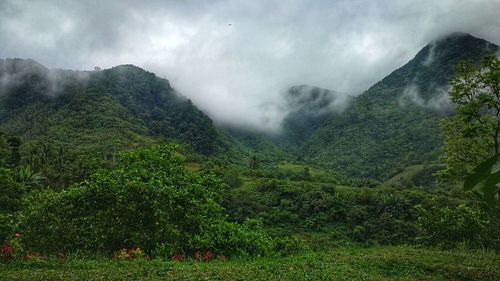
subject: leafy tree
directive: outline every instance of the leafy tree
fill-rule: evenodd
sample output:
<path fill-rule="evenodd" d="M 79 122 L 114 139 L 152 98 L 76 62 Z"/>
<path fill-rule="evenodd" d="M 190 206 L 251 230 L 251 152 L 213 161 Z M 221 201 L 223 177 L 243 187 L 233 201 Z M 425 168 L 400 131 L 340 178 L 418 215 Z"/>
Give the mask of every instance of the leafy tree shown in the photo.
<path fill-rule="evenodd" d="M 433 245 L 437 245 L 446 248 L 456 247 L 461 243 L 465 243 L 467 247 L 476 248 L 492 248 L 498 250 L 500 246 L 500 241 L 498 235 L 499 222 L 497 213 L 486 212 L 480 209 L 467 206 L 463 203 L 458 206 L 452 207 L 448 207 L 434 206 L 427 208 L 420 206 L 415 207 L 419 213 L 418 224 L 419 234 L 418 241 L 424 244 Z"/>
<path fill-rule="evenodd" d="M 455 73 L 450 79 L 450 84 L 452 88 L 449 93 L 451 100 L 456 106 L 456 115 L 443 121 L 441 125 L 444 142 L 443 148 L 444 154 L 443 160 L 447 165 L 447 169 L 439 173 L 442 178 L 459 177 L 470 173 L 479 163 L 492 156 L 498 154 L 499 150 L 500 118 L 500 61 L 495 56 L 487 56 L 482 59 L 479 68 L 470 61 L 463 61 L 454 66 Z"/>
<path fill-rule="evenodd" d="M 468 61 L 463 61 L 455 66 L 455 73 L 450 79 L 451 90 L 449 94 L 452 101 L 456 106 L 456 115 L 442 122 L 444 142 L 443 148 L 444 154 L 443 159 L 447 165 L 446 169 L 436 174 L 442 178 L 459 178 L 465 175 L 471 175 L 465 182 L 465 189 L 469 190 L 479 183 L 485 181 L 483 186 L 483 194 L 485 199 L 491 202 L 498 191 L 496 185 L 500 180 L 500 176 L 495 174 L 495 177 L 486 181 L 498 159 L 499 150 L 500 118 L 500 61 L 494 56 L 487 56 L 482 59 L 479 67 Z"/>
<path fill-rule="evenodd" d="M 249 229 L 246 225 L 226 223 L 221 204 L 225 187 L 224 183 L 212 173 L 197 173 L 189 172 L 184 165 L 182 156 L 177 153 L 175 145 L 165 145 L 119 153 L 115 168 L 98 170 L 89 179 L 58 193 L 50 191 L 35 196 L 30 202 L 22 217 L 21 227 L 26 244 L 30 249 L 50 253 L 72 251 L 99 252 L 110 253 L 121 248 L 142 247 L 146 252 L 169 257 L 175 254 L 186 253 L 191 254 L 199 250 L 218 250 L 220 254 L 261 254 L 269 248 L 270 241 L 266 235 L 257 229 L 241 234 Z M 225 236 L 232 238 L 231 245 L 224 245 Z"/>

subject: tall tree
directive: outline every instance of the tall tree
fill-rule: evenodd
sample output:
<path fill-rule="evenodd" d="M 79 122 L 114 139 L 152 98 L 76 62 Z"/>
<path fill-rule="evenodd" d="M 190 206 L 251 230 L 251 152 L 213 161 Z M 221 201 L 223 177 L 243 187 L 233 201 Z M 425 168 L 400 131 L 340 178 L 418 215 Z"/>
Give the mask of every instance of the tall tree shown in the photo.
<path fill-rule="evenodd" d="M 454 67 L 454 74 L 450 79 L 451 88 L 449 95 L 456 108 L 455 116 L 443 120 L 441 125 L 444 142 L 443 149 L 444 154 L 443 159 L 448 168 L 438 174 L 443 178 L 458 178 L 471 174 L 475 167 L 484 160 L 499 154 L 500 114 L 500 89 L 499 85 L 500 77 L 500 61 L 494 56 L 486 56 L 481 60 L 481 64 L 477 66 L 469 61 L 462 61 Z"/>
<path fill-rule="evenodd" d="M 443 159 L 447 165 L 446 169 L 437 174 L 444 178 L 460 178 L 465 176 L 464 190 L 470 190 L 477 186 L 481 186 L 482 196 L 485 201 L 491 205 L 498 201 L 500 174 L 498 167 L 499 161 L 500 109 L 500 60 L 494 56 L 487 56 L 482 59 L 479 68 L 469 61 L 461 62 L 455 66 L 455 74 L 450 79 L 451 90 L 449 94 L 452 101 L 456 106 L 456 116 L 443 120 L 442 125 L 444 141 L 443 149 L 444 153 Z"/>

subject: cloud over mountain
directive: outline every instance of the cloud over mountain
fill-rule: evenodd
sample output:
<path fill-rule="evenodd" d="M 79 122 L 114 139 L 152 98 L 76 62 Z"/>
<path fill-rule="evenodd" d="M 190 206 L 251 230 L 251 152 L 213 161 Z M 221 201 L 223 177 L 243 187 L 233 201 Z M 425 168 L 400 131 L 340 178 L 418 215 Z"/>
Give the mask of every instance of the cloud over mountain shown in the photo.
<path fill-rule="evenodd" d="M 287 109 L 282 95 L 293 85 L 306 84 L 348 93 L 358 94 L 412 58 L 418 50 L 434 39 L 454 31 L 467 32 L 495 43 L 500 43 L 498 8 L 500 4 L 499 0 L 457 1 L 452 0 L 434 1 L 286 1 L 204 1 L 22 1 L 7 1 L 0 2 L 0 57 L 30 57 L 51 68 L 93 69 L 94 66 L 109 67 L 119 64 L 135 64 L 170 80 L 173 86 L 219 122 L 260 128 L 264 130 L 277 130 Z"/>

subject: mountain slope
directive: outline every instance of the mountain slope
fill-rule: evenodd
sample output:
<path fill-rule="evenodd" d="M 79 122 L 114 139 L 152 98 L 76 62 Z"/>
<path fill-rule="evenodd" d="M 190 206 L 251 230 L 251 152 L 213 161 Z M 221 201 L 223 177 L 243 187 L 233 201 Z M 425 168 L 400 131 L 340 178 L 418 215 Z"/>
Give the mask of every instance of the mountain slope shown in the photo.
<path fill-rule="evenodd" d="M 441 142 L 439 132 L 439 122 L 442 117 L 450 114 L 452 110 L 446 95 L 448 87 L 447 79 L 452 73 L 452 67 L 462 59 L 469 59 L 477 63 L 483 55 L 498 52 L 498 46 L 467 34 L 453 34 L 447 37 L 428 44 L 409 62 L 373 86 L 355 99 L 343 114 L 333 116 L 328 120 L 308 139 L 299 152 L 306 161 L 324 166 L 344 173 L 350 176 L 386 179 L 407 165 L 437 160 L 440 150 Z"/>
<path fill-rule="evenodd" d="M 286 147 L 290 150 L 294 150 L 301 146 L 325 121 L 344 110 L 352 98 L 348 95 L 339 93 L 331 90 L 305 85 L 298 85 L 290 88 L 285 98 L 290 111 L 283 121 L 282 126 L 283 131 L 280 137 L 274 139 L 275 141 L 282 146 Z"/>
<path fill-rule="evenodd" d="M 64 150 L 65 159 L 61 160 L 55 169 L 75 169 L 83 155 L 98 155 L 102 158 L 110 158 L 118 150 L 171 140 L 175 140 L 192 148 L 197 152 L 206 156 L 214 155 L 227 149 L 228 144 L 214 127 L 210 118 L 194 106 L 191 101 L 176 93 L 167 80 L 158 78 L 153 74 L 131 65 L 124 65 L 101 71 L 84 71 L 50 70 L 31 60 L 7 59 L 0 61 L 0 131 L 21 137 L 24 144 L 22 153 L 48 159 L 38 161 L 56 161 L 58 149 Z M 33 160 L 31 164 L 36 165 L 37 161 Z"/>

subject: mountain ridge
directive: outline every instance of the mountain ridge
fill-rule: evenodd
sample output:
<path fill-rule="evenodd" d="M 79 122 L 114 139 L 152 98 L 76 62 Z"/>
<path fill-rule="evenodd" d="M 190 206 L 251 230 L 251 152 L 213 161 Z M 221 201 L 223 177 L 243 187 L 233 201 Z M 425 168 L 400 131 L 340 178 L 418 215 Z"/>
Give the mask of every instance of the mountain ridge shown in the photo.
<path fill-rule="evenodd" d="M 85 150 L 112 151 L 168 139 L 188 145 L 203 156 L 224 155 L 226 162 L 245 166 L 249 156 L 256 153 L 265 162 L 294 159 L 336 171 L 343 171 L 349 177 L 385 179 L 408 165 L 437 161 L 440 152 L 439 119 L 452 113 L 451 106 L 447 101 L 447 80 L 452 72 L 452 66 L 462 59 L 471 59 L 476 63 L 483 55 L 497 52 L 499 46 L 467 34 L 456 33 L 429 43 L 418 52 L 415 57 L 356 97 L 308 85 L 298 85 L 290 88 L 285 97 L 289 112 L 283 122 L 283 135 L 271 136 L 238 128 L 216 128 L 211 119 L 172 87 L 169 81 L 139 67 L 129 64 L 119 65 L 108 69 L 91 71 L 51 70 L 31 59 L 0 59 L 0 130 L 19 136 L 30 145 L 42 140 L 58 145 L 74 144 Z M 104 136 L 107 129 L 116 137 L 102 146 L 92 133 Z"/>
<path fill-rule="evenodd" d="M 433 108 L 429 102 L 434 98 L 446 97 L 448 79 L 452 72 L 452 67 L 461 60 L 469 59 L 476 63 L 485 55 L 496 53 L 499 48 L 494 44 L 467 34 L 452 34 L 452 35 L 430 43 L 418 52 L 414 58 L 359 95 L 343 114 L 334 116 L 328 120 L 317 130 L 300 150 L 299 154 L 309 163 L 321 163 L 332 169 L 344 171 L 350 176 L 386 179 L 407 165 L 439 160 L 441 142 L 439 132 L 439 120 L 450 113 L 449 108 Z M 410 103 L 401 103 L 406 98 Z M 433 56 L 430 64 L 428 58 Z"/>

